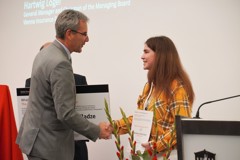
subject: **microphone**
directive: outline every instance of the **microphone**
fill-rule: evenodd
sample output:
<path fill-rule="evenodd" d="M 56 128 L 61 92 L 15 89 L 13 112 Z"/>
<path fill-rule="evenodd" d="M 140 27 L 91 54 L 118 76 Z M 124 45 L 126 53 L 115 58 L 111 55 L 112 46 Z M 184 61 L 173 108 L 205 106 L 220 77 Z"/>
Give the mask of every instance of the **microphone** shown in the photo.
<path fill-rule="evenodd" d="M 198 109 L 196 113 L 196 116 L 194 118 L 200 119 L 199 114 L 200 109 L 203 105 L 215 102 L 220 101 L 221 101 L 233 98 L 240 97 L 240 95 L 237 95 L 233 96 L 224 98 L 211 101 L 206 102 L 202 104 L 198 107 Z"/>

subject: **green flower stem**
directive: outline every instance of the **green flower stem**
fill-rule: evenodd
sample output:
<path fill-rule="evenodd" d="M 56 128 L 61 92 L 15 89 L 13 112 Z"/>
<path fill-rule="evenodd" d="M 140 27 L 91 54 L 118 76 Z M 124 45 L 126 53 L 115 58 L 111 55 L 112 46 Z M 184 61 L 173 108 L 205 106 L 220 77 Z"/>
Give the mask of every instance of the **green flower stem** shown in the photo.
<path fill-rule="evenodd" d="M 108 120 L 111 125 L 112 127 L 113 125 L 113 133 L 116 139 L 115 143 L 118 150 L 117 155 L 119 159 L 119 160 L 123 160 L 124 158 L 124 154 L 123 147 L 124 146 L 120 147 L 121 145 L 120 136 L 118 134 L 118 130 L 117 126 L 112 119 L 111 115 L 110 114 L 109 107 L 107 102 L 105 98 L 104 100 L 105 106 L 105 112 L 107 116 L 107 118 Z"/>

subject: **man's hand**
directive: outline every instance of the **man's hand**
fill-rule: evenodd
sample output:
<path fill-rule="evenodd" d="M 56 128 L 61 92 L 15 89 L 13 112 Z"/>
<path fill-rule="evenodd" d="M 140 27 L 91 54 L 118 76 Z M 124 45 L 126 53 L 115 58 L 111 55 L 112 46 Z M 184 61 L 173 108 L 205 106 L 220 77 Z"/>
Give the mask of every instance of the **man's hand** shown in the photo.
<path fill-rule="evenodd" d="M 100 129 L 100 133 L 99 138 L 102 139 L 109 139 L 111 137 L 112 131 L 112 127 L 110 127 L 110 123 L 104 122 L 100 122 L 99 125 Z"/>

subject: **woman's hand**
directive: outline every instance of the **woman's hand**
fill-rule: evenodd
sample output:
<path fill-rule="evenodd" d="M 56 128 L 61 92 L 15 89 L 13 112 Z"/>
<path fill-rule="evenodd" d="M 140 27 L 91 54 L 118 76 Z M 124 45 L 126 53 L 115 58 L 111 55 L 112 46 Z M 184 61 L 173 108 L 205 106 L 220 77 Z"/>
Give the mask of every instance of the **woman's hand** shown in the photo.
<path fill-rule="evenodd" d="M 150 143 L 148 141 L 147 143 L 143 143 L 140 145 L 143 145 L 141 146 L 145 148 L 145 150 L 150 150 L 151 148 Z"/>

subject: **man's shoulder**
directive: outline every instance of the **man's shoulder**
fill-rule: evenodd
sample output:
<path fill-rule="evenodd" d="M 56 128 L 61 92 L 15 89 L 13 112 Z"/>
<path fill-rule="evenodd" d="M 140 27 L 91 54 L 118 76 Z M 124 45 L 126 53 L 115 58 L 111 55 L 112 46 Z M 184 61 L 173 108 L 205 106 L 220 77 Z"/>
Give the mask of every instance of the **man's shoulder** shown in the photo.
<path fill-rule="evenodd" d="M 78 85 L 87 85 L 87 81 L 85 76 L 77 74 L 74 74 L 75 84 Z"/>
<path fill-rule="evenodd" d="M 74 76 L 77 77 L 81 78 L 85 78 L 85 76 L 84 75 L 76 74 L 74 72 Z"/>
<path fill-rule="evenodd" d="M 25 87 L 30 87 L 30 84 L 31 78 L 27 78 L 25 81 Z"/>

